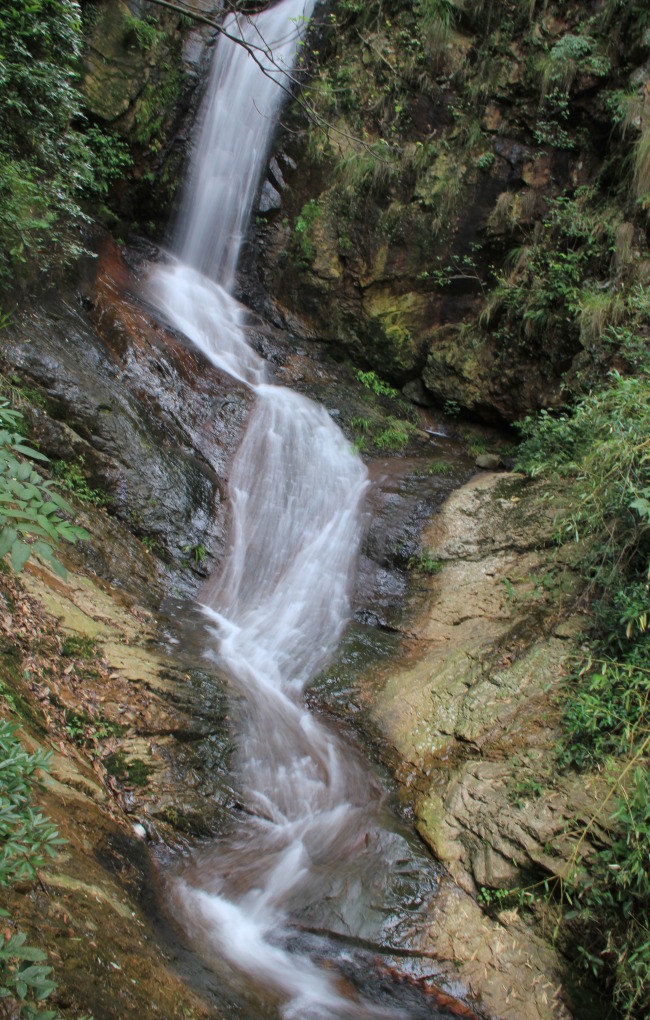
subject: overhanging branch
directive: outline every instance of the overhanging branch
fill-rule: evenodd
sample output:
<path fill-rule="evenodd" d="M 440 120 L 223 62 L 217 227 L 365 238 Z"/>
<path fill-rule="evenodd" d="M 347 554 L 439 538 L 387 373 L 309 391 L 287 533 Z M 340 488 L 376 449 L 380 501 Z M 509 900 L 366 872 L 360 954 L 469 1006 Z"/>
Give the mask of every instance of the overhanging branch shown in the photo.
<path fill-rule="evenodd" d="M 225 29 L 222 22 L 191 6 L 169 0 L 148 0 L 153 4 L 175 11 L 200 23 L 208 25 L 218 33 L 246 50 L 265 76 L 271 78 L 288 97 L 303 110 L 309 120 L 328 134 L 331 132 L 369 152 L 380 163 L 390 163 L 378 154 L 370 143 L 353 135 L 325 119 L 306 97 L 304 84 L 293 72 L 275 61 L 271 47 L 267 45 L 260 33 L 260 38 L 265 45 L 257 45 Z M 227 0 L 223 5 L 226 12 L 251 22 L 251 15 L 245 13 L 234 3 Z M 282 76 L 285 80 L 279 80 L 278 75 Z M 264 64 L 261 54 L 265 60 Z"/>

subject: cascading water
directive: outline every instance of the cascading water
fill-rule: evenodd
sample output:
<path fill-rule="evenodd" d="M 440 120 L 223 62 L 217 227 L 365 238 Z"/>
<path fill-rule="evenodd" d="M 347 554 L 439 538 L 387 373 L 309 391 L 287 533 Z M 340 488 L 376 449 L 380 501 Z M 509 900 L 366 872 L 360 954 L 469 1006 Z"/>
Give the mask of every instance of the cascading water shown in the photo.
<path fill-rule="evenodd" d="M 293 392 L 268 383 L 264 364 L 244 340 L 244 311 L 230 294 L 242 238 L 283 95 L 277 83 L 282 68 L 291 68 L 299 41 L 299 26 L 310 16 L 315 0 L 283 0 L 252 19 L 228 18 L 224 28 L 251 43 L 268 73 L 264 74 L 245 48 L 221 37 L 201 120 L 200 139 L 178 229 L 178 262 L 154 269 L 149 288 L 159 310 L 219 367 L 254 389 L 256 406 L 231 472 L 232 537 L 225 565 L 202 594 L 213 656 L 230 677 L 244 701 L 236 775 L 246 816 L 236 832 L 198 855 L 172 883 L 174 904 L 185 928 L 265 989 L 270 990 L 283 1016 L 297 1018 L 397 1016 L 364 1003 L 353 993 L 341 991 L 333 972 L 316 965 L 305 952 L 289 952 L 290 917 L 309 920 L 312 906 L 332 896 L 332 886 L 345 884 L 345 911 L 352 928 L 363 929 L 359 874 L 379 867 L 376 855 L 383 842 L 377 820 L 378 791 L 355 753 L 303 707 L 303 691 L 339 638 L 349 614 L 350 587 L 361 536 L 362 503 L 367 484 L 365 468 L 325 410 Z"/>

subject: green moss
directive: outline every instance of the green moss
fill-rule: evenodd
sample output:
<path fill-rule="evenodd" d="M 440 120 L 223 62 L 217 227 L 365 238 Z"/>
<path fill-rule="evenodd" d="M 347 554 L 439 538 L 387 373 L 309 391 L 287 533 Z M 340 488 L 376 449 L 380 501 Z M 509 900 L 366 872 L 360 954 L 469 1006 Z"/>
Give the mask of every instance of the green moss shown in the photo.
<path fill-rule="evenodd" d="M 183 82 L 182 72 L 167 62 L 160 67 L 161 77 L 158 81 L 149 81 L 136 101 L 134 118 L 135 124 L 134 136 L 137 143 L 147 147 L 153 151 L 158 151 L 162 145 L 162 137 L 165 125 L 181 94 Z"/>
<path fill-rule="evenodd" d="M 369 293 L 365 303 L 365 309 L 368 316 L 371 333 L 368 337 L 368 345 L 376 354 L 376 363 L 382 363 L 384 374 L 399 378 L 417 368 L 420 357 L 419 349 L 414 337 L 420 332 L 425 303 L 421 295 L 411 291 L 399 297 L 384 289 Z"/>
<path fill-rule="evenodd" d="M 108 495 L 90 485 L 85 472 L 85 457 L 81 455 L 72 461 L 54 461 L 52 467 L 53 473 L 61 488 L 73 494 L 81 503 L 90 504 L 99 507 L 104 507 L 109 505 L 111 501 Z"/>
<path fill-rule="evenodd" d="M 120 751 L 107 756 L 102 760 L 108 772 L 116 778 L 123 782 L 142 787 L 147 785 L 153 768 L 140 759 L 136 758 L 128 759 L 124 753 Z"/>
<path fill-rule="evenodd" d="M 138 47 L 141 51 L 146 52 L 165 38 L 166 33 L 159 28 L 156 19 L 150 15 L 144 18 L 137 17 L 128 13 L 123 16 L 123 25 L 126 43 L 127 47 L 132 44 Z"/>
<path fill-rule="evenodd" d="M 315 224 L 322 214 L 322 210 L 315 199 L 311 199 L 304 205 L 295 222 L 292 246 L 292 259 L 299 268 L 309 268 L 316 257 L 316 247 L 313 236 Z"/>
<path fill-rule="evenodd" d="M 61 654 L 67 657 L 77 658 L 87 660 L 94 658 L 97 652 L 97 644 L 96 640 L 89 636 L 83 635 L 70 635 L 65 638 L 61 646 Z"/>

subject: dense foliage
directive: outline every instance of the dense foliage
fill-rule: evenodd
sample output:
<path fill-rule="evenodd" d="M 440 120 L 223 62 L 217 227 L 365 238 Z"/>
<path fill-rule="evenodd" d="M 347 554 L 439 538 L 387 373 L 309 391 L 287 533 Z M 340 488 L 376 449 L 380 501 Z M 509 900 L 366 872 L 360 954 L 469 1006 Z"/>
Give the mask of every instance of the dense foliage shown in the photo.
<path fill-rule="evenodd" d="M 21 571 L 33 551 L 48 562 L 58 574 L 65 575 L 65 570 L 53 554 L 52 545 L 62 539 L 74 543 L 79 538 L 88 538 L 87 532 L 67 519 L 73 513 L 72 509 L 56 490 L 53 481 L 44 479 L 34 468 L 31 461 L 46 462 L 48 458 L 30 445 L 18 429 L 22 421 L 21 413 L 5 404 L 0 404 L 0 560 L 9 553 L 13 570 Z"/>
<path fill-rule="evenodd" d="M 43 464 L 48 461 L 25 437 L 25 422 L 22 414 L 6 402 L 0 404 L 0 560 L 7 555 L 13 569 L 20 572 L 33 551 L 48 562 L 58 574 L 66 572 L 53 553 L 53 546 L 61 540 L 72 541 L 88 537 L 86 531 L 71 522 L 72 508 L 61 498 L 52 481 L 44 479 L 33 467 L 33 460 Z M 14 725 L 0 717 L 0 889 L 19 881 L 31 881 L 37 877 L 37 872 L 56 851 L 61 842 L 56 829 L 46 817 L 32 806 L 33 792 L 38 773 L 46 769 L 49 755 L 41 752 L 29 754 L 17 738 Z M 27 943 L 26 935 L 18 930 L 7 931 L 0 943 L 0 1015 L 35 1020 L 57 1020 L 59 1012 L 42 1006 L 57 986 L 47 965 L 45 953 Z M 10 918 L 6 910 L 0 910 L 0 916 Z"/>
<path fill-rule="evenodd" d="M 78 255 L 83 249 L 81 230 L 87 218 L 82 207 L 84 196 L 101 194 L 110 179 L 120 173 L 128 158 L 125 145 L 96 127 L 84 134 L 80 95 L 77 88 L 82 40 L 80 10 L 77 0 L 5 0 L 0 8 L 0 90 L 3 99 L 0 109 L 0 287 L 17 274 L 30 275 L 55 268 Z"/>
<path fill-rule="evenodd" d="M 38 773 L 46 767 L 49 756 L 40 752 L 29 754 L 21 745 L 12 726 L 4 720 L 0 721 L 0 889 L 17 881 L 35 879 L 38 868 L 54 855 L 61 841 L 52 823 L 32 806 L 33 789 Z M 51 968 L 44 964 L 45 953 L 27 944 L 25 933 L 15 932 L 6 935 L 0 944 L 0 1012 L 2 1016 L 17 1016 L 30 1020 L 56 1020 L 59 1012 L 41 1007 L 57 986 L 51 978 Z M 6 910 L 0 910 L 0 917 L 10 917 Z"/>
<path fill-rule="evenodd" d="M 578 882 L 576 899 L 583 928 L 581 955 L 591 969 L 611 986 L 614 1002 L 626 1018 L 647 1016 L 650 1012 L 650 784 L 647 767 L 650 744 L 650 647 L 648 628 L 650 609 L 650 379 L 648 357 L 635 376 L 615 373 L 599 389 L 581 399 L 573 410 L 556 415 L 545 413 L 524 423 L 520 465 L 533 474 L 543 473 L 565 487 L 566 509 L 559 523 L 558 540 L 584 543 L 584 568 L 589 587 L 593 634 L 590 646 L 567 683 L 565 707 L 566 736 L 559 760 L 564 767 L 606 767 L 612 762 L 613 797 L 619 804 L 614 818 L 617 834 L 612 847 L 600 852 L 589 866 L 589 878 Z M 628 341 L 635 348 L 629 355 L 638 359 L 642 338 L 630 331 Z"/>

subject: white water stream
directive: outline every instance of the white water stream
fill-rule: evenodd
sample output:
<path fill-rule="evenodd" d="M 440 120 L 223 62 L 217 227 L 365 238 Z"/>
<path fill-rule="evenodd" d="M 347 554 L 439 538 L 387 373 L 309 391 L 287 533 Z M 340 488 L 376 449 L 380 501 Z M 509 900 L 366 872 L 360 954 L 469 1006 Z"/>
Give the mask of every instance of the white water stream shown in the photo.
<path fill-rule="evenodd" d="M 308 916 L 310 907 L 328 898 L 335 876 L 356 860 L 358 872 L 380 866 L 370 847 L 377 846 L 377 790 L 355 752 L 303 707 L 303 692 L 341 636 L 350 611 L 350 593 L 361 536 L 362 505 L 367 485 L 366 469 L 325 410 L 293 392 L 269 383 L 264 363 L 244 341 L 245 311 L 231 295 L 238 254 L 283 97 L 274 68 L 293 66 L 303 20 L 310 16 L 315 0 L 282 0 L 251 20 L 228 18 L 226 28 L 250 41 L 270 71 L 266 77 L 245 49 L 221 37 L 200 121 L 200 137 L 178 228 L 177 262 L 153 270 L 150 286 L 154 302 L 170 324 L 186 335 L 216 365 L 255 391 L 255 408 L 230 473 L 232 528 L 230 550 L 220 573 L 210 580 L 202 597 L 211 640 L 209 652 L 228 674 L 244 702 L 236 763 L 236 782 L 246 813 L 236 831 L 197 856 L 174 883 L 174 905 L 185 929 L 272 995 L 283 1017 L 294 1019 L 397 1016 L 364 1003 L 352 990 L 343 991 L 335 971 L 318 966 L 305 952 L 290 952 L 286 945 L 292 918 Z M 345 911 L 355 914 L 349 895 Z"/>

